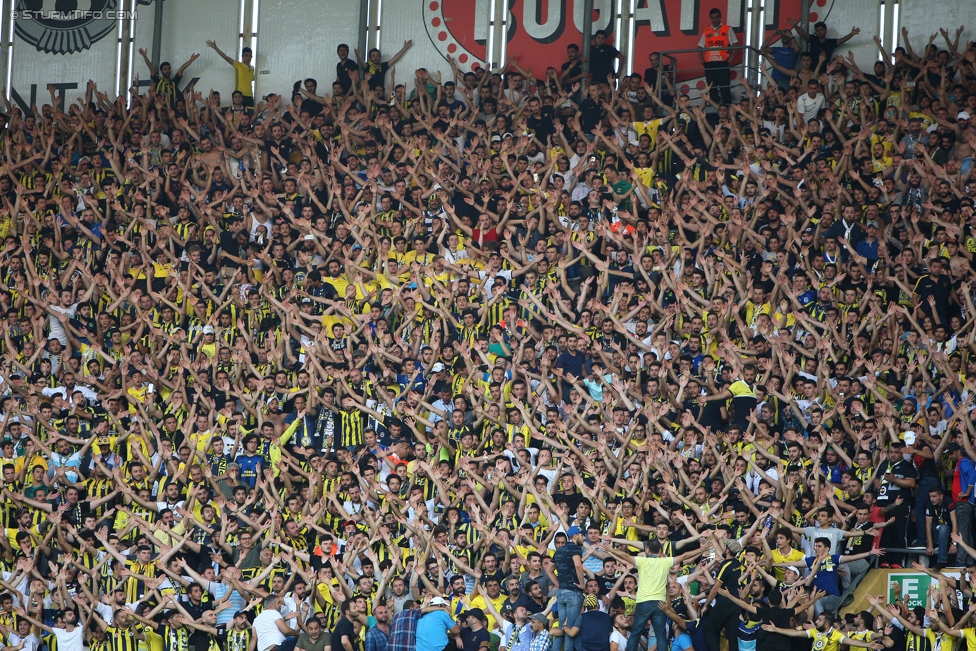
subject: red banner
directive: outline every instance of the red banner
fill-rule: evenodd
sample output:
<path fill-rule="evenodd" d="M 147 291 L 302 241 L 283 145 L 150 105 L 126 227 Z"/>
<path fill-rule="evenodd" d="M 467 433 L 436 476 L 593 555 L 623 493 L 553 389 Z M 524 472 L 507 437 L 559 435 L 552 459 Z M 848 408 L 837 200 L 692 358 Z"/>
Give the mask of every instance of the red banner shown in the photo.
<path fill-rule="evenodd" d="M 523 68 L 530 69 L 537 78 L 543 77 L 548 66 L 558 69 L 567 61 L 566 48 L 570 43 L 580 45 L 582 40 L 583 0 L 507 0 L 509 8 L 507 39 L 508 57 L 516 57 Z M 634 30 L 634 71 L 641 74 L 647 66 L 649 53 L 697 48 L 702 31 L 709 23 L 708 12 L 715 7 L 723 12 L 723 19 L 733 27 L 739 42 L 743 41 L 742 30 L 746 22 L 745 0 L 637 0 Z M 445 58 L 450 54 L 463 70 L 485 65 L 490 0 L 422 0 L 425 25 L 432 43 Z M 786 18 L 800 19 L 801 0 L 767 0 L 763 16 L 767 35 L 773 30 L 787 27 Z M 594 0 L 593 27 L 610 32 L 607 42 L 614 45 L 616 29 L 629 30 L 628 20 L 616 21 L 613 9 L 617 0 Z M 676 55 L 680 81 L 700 77 L 698 53 Z M 625 11 L 630 0 L 622 0 L 620 5 Z M 759 20 L 759 10 L 753 10 L 754 19 Z M 737 10 L 728 16 L 730 5 Z"/>

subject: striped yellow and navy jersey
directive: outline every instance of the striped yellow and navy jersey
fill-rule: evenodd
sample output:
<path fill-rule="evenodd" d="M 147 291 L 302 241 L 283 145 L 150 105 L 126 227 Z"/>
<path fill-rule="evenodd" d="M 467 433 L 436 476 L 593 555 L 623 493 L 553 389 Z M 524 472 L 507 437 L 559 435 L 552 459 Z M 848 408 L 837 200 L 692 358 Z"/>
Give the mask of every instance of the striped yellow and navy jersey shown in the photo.
<path fill-rule="evenodd" d="M 126 599 L 130 602 L 136 601 L 143 597 L 149 590 L 146 584 L 143 580 L 139 579 L 134 576 L 129 576 L 124 585 L 124 589 L 126 594 Z M 131 574 L 155 578 L 158 573 L 156 561 L 150 561 L 149 563 L 143 564 L 136 561 L 127 561 L 126 568 Z"/>
<path fill-rule="evenodd" d="M 106 651 L 138 651 L 138 641 L 136 638 L 134 629 L 130 628 L 120 628 L 115 626 L 111 626 L 106 629 L 106 640 L 107 644 Z"/>
<path fill-rule="evenodd" d="M 228 631 L 226 641 L 226 651 L 248 651 L 251 638 L 251 627 L 241 630 L 234 628 Z"/>
<path fill-rule="evenodd" d="M 189 633 L 186 627 L 175 628 L 168 626 L 163 626 L 162 635 L 164 646 L 164 651 L 188 651 L 189 647 Z"/>
<path fill-rule="evenodd" d="M 355 409 L 349 412 L 341 410 L 338 412 L 340 429 L 338 441 L 338 447 L 350 447 L 363 445 L 364 441 L 364 430 L 366 426 L 366 415 L 360 411 Z"/>

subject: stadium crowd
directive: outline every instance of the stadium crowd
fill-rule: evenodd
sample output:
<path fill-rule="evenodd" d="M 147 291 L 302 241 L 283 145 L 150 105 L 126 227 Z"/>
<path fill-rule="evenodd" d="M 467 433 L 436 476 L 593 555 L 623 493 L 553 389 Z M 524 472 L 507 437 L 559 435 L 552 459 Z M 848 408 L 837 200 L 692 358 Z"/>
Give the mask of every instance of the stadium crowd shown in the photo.
<path fill-rule="evenodd" d="M 23 111 L 6 105 L 0 199 L 1 342 L 0 628 L 4 651 L 663 651 L 838 650 L 841 646 L 920 651 L 976 650 L 976 579 L 973 399 L 976 379 L 973 176 L 976 46 L 946 32 L 887 53 L 865 72 L 835 38 L 823 26 L 777 31 L 763 46 L 762 83 L 730 84 L 735 36 L 716 11 L 702 36 L 703 98 L 685 96 L 657 53 L 643 75 L 615 75 L 617 51 L 596 35 L 588 62 L 571 45 L 562 69 L 531 70 L 528 55 L 493 73 L 430 74 L 422 68 L 398 85 L 394 57 L 339 48 L 335 74 L 296 83 L 292 97 L 253 97 L 250 51 L 237 60 L 208 42 L 233 68 L 237 89 L 229 99 L 181 86 L 182 68 L 146 61 L 151 84 L 112 98 L 90 82 L 82 99 Z M 867 611 L 838 616 L 873 564 L 900 568 L 919 558 L 932 578 L 927 595 L 870 596 Z"/>

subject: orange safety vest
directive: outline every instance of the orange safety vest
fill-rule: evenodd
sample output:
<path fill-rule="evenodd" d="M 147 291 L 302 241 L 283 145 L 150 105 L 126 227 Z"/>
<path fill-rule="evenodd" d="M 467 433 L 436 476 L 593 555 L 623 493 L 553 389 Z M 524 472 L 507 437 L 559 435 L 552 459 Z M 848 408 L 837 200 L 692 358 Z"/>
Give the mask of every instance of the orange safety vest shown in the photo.
<path fill-rule="evenodd" d="M 704 33 L 705 48 L 729 47 L 730 45 L 728 25 L 722 25 L 717 28 L 707 27 Z M 729 50 L 712 50 L 705 52 L 705 61 L 710 62 L 729 61 Z"/>

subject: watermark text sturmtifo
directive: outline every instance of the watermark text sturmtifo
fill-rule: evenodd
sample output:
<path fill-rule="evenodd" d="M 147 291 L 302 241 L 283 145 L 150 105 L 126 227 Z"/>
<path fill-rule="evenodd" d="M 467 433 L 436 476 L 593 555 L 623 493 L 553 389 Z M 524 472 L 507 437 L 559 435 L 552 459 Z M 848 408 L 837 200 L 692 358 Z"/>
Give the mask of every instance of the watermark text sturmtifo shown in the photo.
<path fill-rule="evenodd" d="M 14 10 L 9 13 L 12 20 L 61 21 L 121 20 L 136 20 L 138 16 L 138 10 L 106 10 L 102 11 L 84 10 L 59 11 L 54 10 Z"/>

